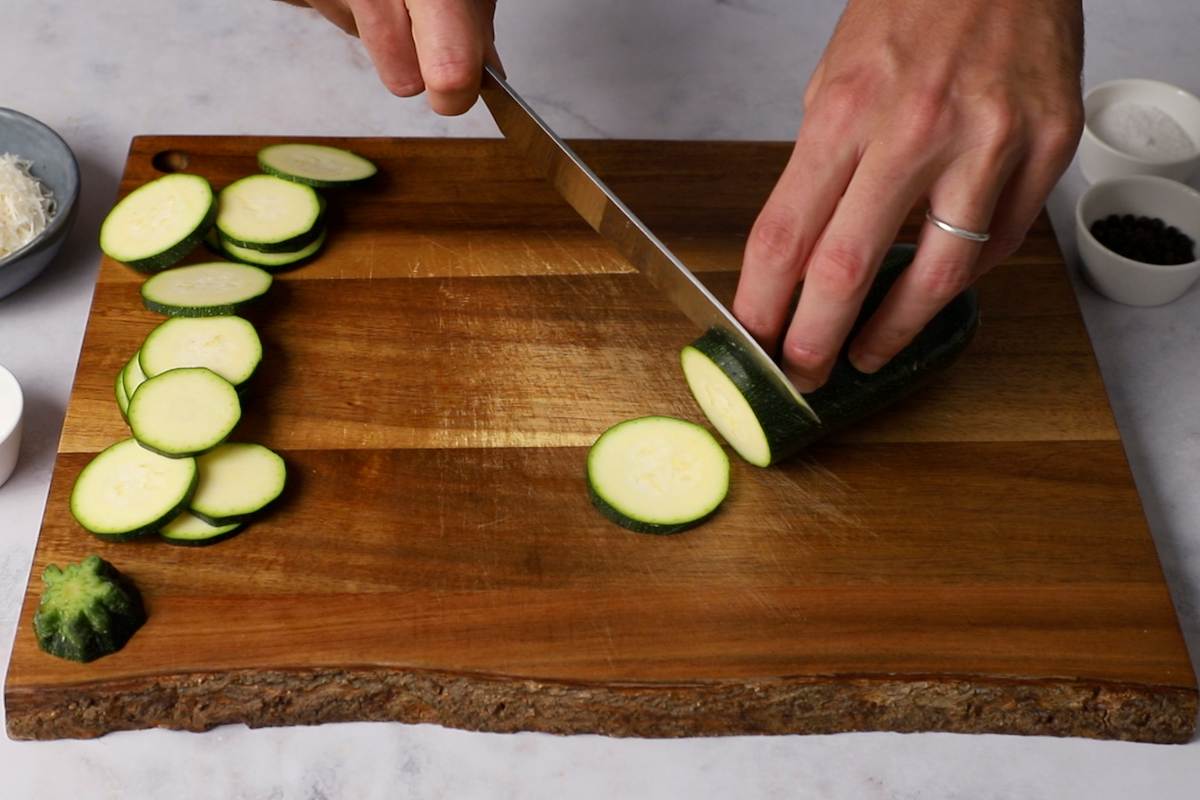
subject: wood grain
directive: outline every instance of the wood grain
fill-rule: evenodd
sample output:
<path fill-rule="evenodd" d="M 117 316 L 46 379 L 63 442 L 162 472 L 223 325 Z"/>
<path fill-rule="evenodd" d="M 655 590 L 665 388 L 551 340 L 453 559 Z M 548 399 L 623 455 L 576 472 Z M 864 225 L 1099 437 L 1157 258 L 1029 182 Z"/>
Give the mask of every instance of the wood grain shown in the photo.
<path fill-rule="evenodd" d="M 112 401 L 112 377 L 159 319 L 139 307 L 137 275 L 106 259 L 102 265 L 32 573 L 94 551 L 116 563 L 143 587 L 151 620 L 122 652 L 81 667 L 38 652 L 30 624 L 40 586 L 30 581 L 6 686 L 9 733 L 17 738 L 77 737 L 157 725 L 197 730 L 231 722 L 265 725 L 361 719 L 424 721 L 469 728 L 658 736 L 886 729 L 1034 733 L 1173 742 L 1189 740 L 1196 726 L 1196 683 L 1082 323 L 1049 226 L 1043 217 L 1020 254 L 980 282 L 983 328 L 958 366 L 922 394 L 777 469 L 759 470 L 734 459 L 732 495 L 716 519 L 674 538 L 633 535 L 604 521 L 588 504 L 581 471 L 587 446 L 603 428 L 625 417 L 660 412 L 701 421 L 676 368 L 677 350 L 696 333 L 498 141 L 364 140 L 348 143 L 383 167 L 379 183 L 333 197 L 329 250 L 311 265 L 283 276 L 253 315 L 268 349 L 237 438 L 261 441 L 283 452 L 293 481 L 283 501 L 243 535 L 208 549 L 173 548 L 153 539 L 117 544 L 92 539 L 71 520 L 66 501 L 74 477 L 94 452 L 128 434 Z M 741 242 L 788 151 L 782 144 L 582 142 L 579 151 L 727 299 L 733 291 Z M 218 187 L 250 171 L 262 138 L 140 137 L 133 142 L 122 193 L 153 177 L 155 155 L 176 150 Z"/>

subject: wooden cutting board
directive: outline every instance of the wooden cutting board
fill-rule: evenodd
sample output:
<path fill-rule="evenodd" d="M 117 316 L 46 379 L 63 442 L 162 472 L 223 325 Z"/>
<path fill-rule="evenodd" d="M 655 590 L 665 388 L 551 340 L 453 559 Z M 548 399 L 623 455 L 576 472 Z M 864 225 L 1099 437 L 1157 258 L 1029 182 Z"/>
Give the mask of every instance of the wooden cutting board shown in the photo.
<path fill-rule="evenodd" d="M 198 730 L 236 721 L 256 726 L 347 720 L 402 720 L 485 730 L 660 736 L 865 730 L 1003 732 L 1182 742 L 1193 736 L 1198 706 L 1195 678 L 1060 254 L 1044 217 L 1020 253 L 980 282 L 983 328 L 956 369 L 917 397 L 784 466 L 761 471 L 734 458 L 731 495 L 719 516 L 696 530 L 668 538 L 633 534 L 606 522 L 589 504 L 583 478 L 586 448 L 605 427 L 648 412 L 701 420 L 676 366 L 678 349 L 697 333 L 499 141 L 362 139 L 342 143 L 379 162 L 383 174 L 368 188 L 332 194 L 329 247 L 314 263 L 281 277 L 253 318 L 269 349 L 238 438 L 264 442 L 286 456 L 292 483 L 279 507 L 238 537 L 210 548 L 176 548 L 151 537 L 129 543 L 99 542 L 73 523 L 66 504 L 72 481 L 93 453 L 128 434 L 112 398 L 113 376 L 159 319 L 140 307 L 138 275 L 106 259 L 102 265 L 5 689 L 9 735 L 18 738 L 90 737 L 114 730 L 158 726 Z M 789 152 L 783 143 L 580 142 L 580 153 L 727 300 L 732 292 L 745 234 Z M 31 627 L 43 568 L 95 552 L 135 578 L 147 601 L 150 620 L 122 652 L 82 666 L 39 653 Z M 253 170 L 258 138 L 142 137 L 133 141 L 121 193 L 179 167 L 205 175 L 219 187 Z"/>

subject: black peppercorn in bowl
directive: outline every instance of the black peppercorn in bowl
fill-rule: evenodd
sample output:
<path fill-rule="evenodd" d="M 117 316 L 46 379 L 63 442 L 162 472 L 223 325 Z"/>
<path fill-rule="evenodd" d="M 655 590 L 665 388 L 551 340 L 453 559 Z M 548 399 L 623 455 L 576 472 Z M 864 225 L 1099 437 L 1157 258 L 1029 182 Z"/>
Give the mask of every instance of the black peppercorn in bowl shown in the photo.
<path fill-rule="evenodd" d="M 1153 306 L 1171 302 L 1186 292 L 1200 276 L 1200 193 L 1185 184 L 1157 176 L 1138 175 L 1111 179 L 1093 184 L 1081 197 L 1076 207 L 1076 237 L 1085 277 L 1095 289 L 1111 299 L 1128 305 Z"/>

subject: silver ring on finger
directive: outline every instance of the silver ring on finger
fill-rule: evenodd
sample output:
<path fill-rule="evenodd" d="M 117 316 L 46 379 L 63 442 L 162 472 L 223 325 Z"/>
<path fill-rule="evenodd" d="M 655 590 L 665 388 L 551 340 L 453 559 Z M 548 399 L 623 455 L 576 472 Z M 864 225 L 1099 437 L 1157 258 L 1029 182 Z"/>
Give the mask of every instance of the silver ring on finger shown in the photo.
<path fill-rule="evenodd" d="M 969 241 L 981 243 L 989 241 L 990 237 L 990 233 L 986 232 L 979 232 L 960 227 L 946 221 L 936 216 L 930 207 L 926 212 L 926 219 L 935 226 L 945 232 L 955 236 Z"/>

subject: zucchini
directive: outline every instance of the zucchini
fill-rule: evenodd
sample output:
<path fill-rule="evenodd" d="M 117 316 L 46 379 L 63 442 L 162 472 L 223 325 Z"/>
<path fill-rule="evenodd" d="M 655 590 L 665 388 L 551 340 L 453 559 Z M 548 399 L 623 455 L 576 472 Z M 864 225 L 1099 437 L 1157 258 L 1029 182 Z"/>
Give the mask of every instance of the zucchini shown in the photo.
<path fill-rule="evenodd" d="M 178 262 L 200 242 L 214 222 L 217 210 L 212 187 L 204 177 L 186 173 L 173 173 L 154 180 L 136 189 L 116 204 L 102 223 L 99 236 L 101 250 L 110 257 L 140 271 L 155 272 Z"/>
<path fill-rule="evenodd" d="M 89 555 L 78 563 L 68 564 L 63 570 L 51 563 L 42 573 L 44 588 L 33 622 L 38 645 L 43 651 L 60 658 L 81 662 L 88 662 L 121 649 L 147 619 L 140 594 L 133 583 L 108 562 L 95 555 Z"/>
<path fill-rule="evenodd" d="M 135 353 L 122 372 L 122 381 L 127 401 L 132 398 L 138 387 L 146 380 L 146 376 L 141 367 L 138 353 Z"/>
<path fill-rule="evenodd" d="M 123 368 L 117 372 L 114 383 L 114 391 L 117 404 L 123 418 L 127 418 L 128 398 L 124 388 L 124 379 L 125 367 L 121 367 Z"/>
<path fill-rule="evenodd" d="M 376 174 L 377 168 L 371 161 L 344 149 L 321 145 L 298 143 L 287 143 L 264 147 L 257 154 L 258 165 L 263 172 L 288 180 L 318 188 L 338 187 L 364 182 Z"/>
<path fill-rule="evenodd" d="M 168 370 L 148 379 L 138 390 L 128 407 L 128 421 L 134 437 L 141 445 L 159 454 L 174 458 L 195 455 L 209 450 L 222 442 L 241 419 L 241 409 L 237 391 L 230 382 L 205 367 L 187 367 Z"/>
<path fill-rule="evenodd" d="M 213 525 L 198 517 L 188 511 L 184 511 L 159 530 L 159 536 L 168 543 L 185 546 L 207 546 L 231 537 L 243 528 L 243 522 L 234 522 L 221 525 Z"/>
<path fill-rule="evenodd" d="M 323 228 L 314 240 L 299 250 L 288 252 L 272 252 L 268 253 L 237 245 L 227 240 L 214 230 L 208 241 L 209 246 L 216 252 L 238 262 L 255 266 L 272 272 L 297 266 L 315 256 L 323 246 L 326 240 L 326 232 Z"/>
<path fill-rule="evenodd" d="M 847 359 L 848 345 L 841 353 L 826 384 L 805 398 L 820 421 L 813 420 L 792 398 L 779 393 L 738 346 L 722 330 L 713 328 L 681 351 L 681 365 L 690 390 L 706 417 L 741 457 L 760 468 L 786 459 L 811 443 L 847 427 L 912 393 L 954 362 L 972 338 L 979 324 L 978 302 L 974 289 L 967 289 L 944 307 L 913 341 L 878 372 L 868 375 L 858 372 Z M 916 251 L 910 246 L 892 247 L 846 342 L 849 343 L 879 306 Z"/>
<path fill-rule="evenodd" d="M 274 280 L 269 273 L 256 267 L 222 262 L 214 262 L 175 268 L 152 276 L 143 283 L 140 291 L 144 307 L 151 311 L 169 316 L 203 317 L 233 315 L 244 306 L 265 295 Z"/>
<path fill-rule="evenodd" d="M 185 508 L 197 484 L 198 471 L 195 458 L 167 458 L 143 448 L 132 437 L 110 446 L 92 459 L 82 470 L 74 483 L 70 498 L 70 511 L 82 527 L 104 539 L 121 540 L 156 531 Z"/>
<path fill-rule="evenodd" d="M 313 188 L 269 175 L 253 175 L 239 180 L 222 189 L 218 196 L 216 226 L 224 239 L 238 246 L 265 252 L 293 252 L 307 246 L 321 234 L 324 205 Z"/>
<path fill-rule="evenodd" d="M 262 360 L 262 342 L 252 324 L 239 316 L 200 317 L 173 317 L 163 322 L 148 335 L 139 352 L 138 361 L 141 370 L 148 376 L 155 376 L 179 367 L 206 367 L 237 387 L 248 381 Z"/>
<path fill-rule="evenodd" d="M 213 525 L 220 525 L 241 520 L 259 511 L 279 497 L 286 485 L 286 466 L 282 458 L 264 446 L 250 443 L 226 443 L 197 458 L 199 478 L 196 490 L 189 507 L 194 515 Z"/>
<path fill-rule="evenodd" d="M 664 416 L 648 416 L 625 421 L 606 430 L 589 449 L 586 472 L 590 498 L 595 506 L 604 516 L 622 526 L 639 533 L 670 534 L 690 528 L 712 515 L 727 495 L 729 484 L 729 460 L 722 448 L 707 430 L 691 422 Z"/>

